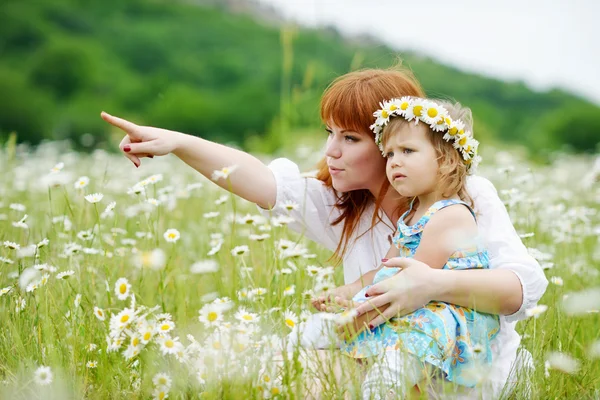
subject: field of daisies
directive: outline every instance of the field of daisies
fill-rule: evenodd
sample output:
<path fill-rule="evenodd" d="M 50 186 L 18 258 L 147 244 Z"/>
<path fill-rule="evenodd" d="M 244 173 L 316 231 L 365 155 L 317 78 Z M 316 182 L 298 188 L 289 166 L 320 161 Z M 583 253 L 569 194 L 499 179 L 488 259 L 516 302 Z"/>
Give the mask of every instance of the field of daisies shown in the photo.
<path fill-rule="evenodd" d="M 0 397 L 10 399 L 199 398 L 220 399 L 305 398 L 304 382 L 316 382 L 324 398 L 353 397 L 356 392 L 332 378 L 333 362 L 300 362 L 301 355 L 284 352 L 288 333 L 313 313 L 308 299 L 314 294 L 343 283 L 341 266 L 333 267 L 329 252 L 290 231 L 287 212 L 298 205 L 286 204 L 270 218 L 262 218 L 254 205 L 230 195 L 172 156 L 143 161 L 139 170 L 122 156 L 99 151 L 89 154 L 73 153 L 58 143 L 49 143 L 34 150 L 7 148 L 0 149 L 0 250 Z M 557 155 L 550 165 L 537 166 L 505 151 L 488 151 L 480 173 L 494 182 L 525 244 L 542 265 L 551 284 L 538 307 L 529 311 L 530 318 L 517 324 L 524 346 L 532 353 L 536 369 L 529 385 L 520 382 L 512 398 L 600 398 L 600 214 L 600 163 L 596 157 Z M 310 172 L 320 151 L 300 147 L 296 154 L 287 154 Z M 345 376 L 358 389 L 359 381 L 351 364 L 345 364 Z"/>

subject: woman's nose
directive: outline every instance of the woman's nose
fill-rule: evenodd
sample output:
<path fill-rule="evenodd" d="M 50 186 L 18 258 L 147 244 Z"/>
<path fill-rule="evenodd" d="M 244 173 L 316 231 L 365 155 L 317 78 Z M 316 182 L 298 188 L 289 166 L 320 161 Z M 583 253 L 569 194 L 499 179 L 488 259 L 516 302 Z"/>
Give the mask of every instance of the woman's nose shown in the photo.
<path fill-rule="evenodd" d="M 325 155 L 328 157 L 337 158 L 341 157 L 341 150 L 338 142 L 334 137 L 330 137 L 327 142 L 326 147 Z"/>

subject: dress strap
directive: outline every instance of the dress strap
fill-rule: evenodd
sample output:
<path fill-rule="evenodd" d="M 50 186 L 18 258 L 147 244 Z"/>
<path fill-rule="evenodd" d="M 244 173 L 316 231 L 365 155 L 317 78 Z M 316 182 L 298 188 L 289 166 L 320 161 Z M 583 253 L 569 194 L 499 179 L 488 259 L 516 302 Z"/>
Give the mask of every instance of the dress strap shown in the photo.
<path fill-rule="evenodd" d="M 411 202 L 409 210 L 406 212 L 399 218 L 397 226 L 399 232 L 400 232 L 405 236 L 411 236 L 423 231 L 425 225 L 434 213 L 446 207 L 457 204 L 461 204 L 467 207 L 475 219 L 476 220 L 475 214 L 472 208 L 468 204 L 461 200 L 453 199 L 444 199 L 434 203 L 416 223 L 410 226 L 406 225 L 404 221 L 405 217 L 412 211 L 414 200 Z"/>

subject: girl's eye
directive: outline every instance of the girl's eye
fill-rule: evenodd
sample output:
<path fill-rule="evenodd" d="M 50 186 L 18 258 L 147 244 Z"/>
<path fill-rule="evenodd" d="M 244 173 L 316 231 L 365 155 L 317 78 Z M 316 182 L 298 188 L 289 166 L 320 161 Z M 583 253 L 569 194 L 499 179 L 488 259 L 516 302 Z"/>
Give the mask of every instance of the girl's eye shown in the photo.
<path fill-rule="evenodd" d="M 391 152 L 387 152 L 385 155 L 385 158 L 389 159 L 393 157 L 394 155 L 394 153 L 390 151 Z"/>
<path fill-rule="evenodd" d="M 403 148 L 403 153 L 405 154 L 409 154 L 413 152 L 415 152 L 411 149 L 405 148 L 404 150 Z"/>

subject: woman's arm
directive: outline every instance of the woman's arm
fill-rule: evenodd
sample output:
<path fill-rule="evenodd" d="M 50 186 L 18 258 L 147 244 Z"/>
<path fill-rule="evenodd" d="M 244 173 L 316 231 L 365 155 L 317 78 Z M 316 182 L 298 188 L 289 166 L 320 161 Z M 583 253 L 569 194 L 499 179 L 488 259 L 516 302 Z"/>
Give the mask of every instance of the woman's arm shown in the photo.
<path fill-rule="evenodd" d="M 137 125 L 126 120 L 112 116 L 104 112 L 100 115 L 107 122 L 123 130 L 126 134 L 120 145 L 121 150 L 138 168 L 141 164 L 140 157 L 149 156 L 159 156 L 173 153 L 183 161 L 206 177 L 211 179 L 213 172 L 236 164 L 237 168 L 227 179 L 219 179 L 215 183 L 227 190 L 266 209 L 270 208 L 275 204 L 277 192 L 276 183 L 272 171 L 259 160 L 248 153 L 190 135 L 174 131 Z"/>

